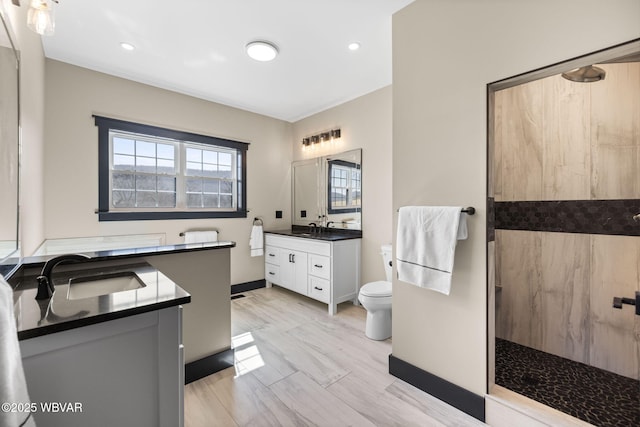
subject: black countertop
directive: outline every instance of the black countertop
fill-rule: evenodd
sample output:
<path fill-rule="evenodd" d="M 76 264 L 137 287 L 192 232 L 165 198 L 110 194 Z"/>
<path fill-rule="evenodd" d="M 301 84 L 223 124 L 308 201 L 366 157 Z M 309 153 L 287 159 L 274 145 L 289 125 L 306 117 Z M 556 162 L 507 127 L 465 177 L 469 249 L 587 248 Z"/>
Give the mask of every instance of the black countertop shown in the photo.
<path fill-rule="evenodd" d="M 192 300 L 190 295 L 157 269 L 139 258 L 148 256 L 206 250 L 214 250 L 234 247 L 236 242 L 221 241 L 217 242 L 169 245 L 164 246 L 85 252 L 91 258 L 79 263 L 71 264 L 73 270 L 58 268 L 54 273 L 55 293 L 50 300 L 36 300 L 37 284 L 33 271 L 38 268 L 55 255 L 28 257 L 21 259 L 20 268 L 7 278 L 13 289 L 14 307 L 19 340 L 23 340 L 49 334 L 188 303 Z M 146 285 L 142 288 L 105 295 L 72 300 L 67 298 L 69 287 L 69 279 L 115 273 L 119 272 L 134 272 Z M 99 261 L 118 261 L 131 259 L 131 264 L 105 265 Z"/>
<path fill-rule="evenodd" d="M 135 248 L 118 249 L 97 251 L 79 252 L 90 257 L 92 261 L 111 259 L 118 258 L 118 259 L 133 258 L 150 255 L 160 255 L 172 253 L 177 253 L 204 250 L 231 248 L 236 246 L 235 242 L 229 241 L 217 241 L 215 242 L 201 243 L 181 244 Z M 45 255 L 41 256 L 35 256 L 22 258 L 21 266 L 30 267 L 34 267 L 45 262 L 57 255 Z"/>
<path fill-rule="evenodd" d="M 190 302 L 191 296 L 158 270 L 147 263 L 144 263 L 68 271 L 54 275 L 55 291 L 50 300 L 36 300 L 37 286 L 35 276 L 26 276 L 19 278 L 13 293 L 18 339 L 23 340 L 62 331 L 157 310 Z M 146 286 L 141 288 L 105 295 L 76 299 L 68 299 L 69 279 L 110 274 L 120 272 L 134 272 Z M 87 268 L 92 262 L 87 262 Z"/>
<path fill-rule="evenodd" d="M 294 226 L 290 229 L 278 230 L 265 230 L 265 233 L 282 235 L 286 236 L 303 238 L 327 241 L 336 241 L 362 238 L 362 232 L 359 230 L 337 229 L 331 228 L 323 228 L 319 231 L 311 232 L 309 227 L 303 226 Z"/>

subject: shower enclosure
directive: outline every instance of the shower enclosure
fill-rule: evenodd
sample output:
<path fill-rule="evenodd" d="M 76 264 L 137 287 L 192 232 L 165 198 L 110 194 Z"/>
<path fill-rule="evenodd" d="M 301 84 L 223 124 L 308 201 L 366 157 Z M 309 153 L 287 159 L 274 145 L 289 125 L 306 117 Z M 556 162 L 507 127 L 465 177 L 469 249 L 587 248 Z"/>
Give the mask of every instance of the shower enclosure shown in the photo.
<path fill-rule="evenodd" d="M 589 57 L 571 61 L 589 78 L 581 80 L 576 73 L 560 76 L 570 67 L 562 64 L 489 86 L 489 142 L 488 223 L 490 324 L 495 325 L 495 342 L 490 344 L 491 384 L 496 384 L 595 425 L 604 426 L 640 425 L 640 317 L 633 306 L 612 307 L 614 297 L 635 298 L 635 292 L 640 291 L 640 223 L 633 219 L 640 210 L 640 41 L 594 55 L 598 67 L 585 64 Z"/>

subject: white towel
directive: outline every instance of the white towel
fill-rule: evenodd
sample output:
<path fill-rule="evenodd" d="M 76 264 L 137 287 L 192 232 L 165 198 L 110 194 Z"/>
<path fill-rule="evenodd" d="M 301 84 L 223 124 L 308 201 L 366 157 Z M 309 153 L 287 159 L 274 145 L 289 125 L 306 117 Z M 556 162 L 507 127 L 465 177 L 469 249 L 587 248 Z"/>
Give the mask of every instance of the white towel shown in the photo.
<path fill-rule="evenodd" d="M 195 243 L 200 243 L 213 242 L 218 241 L 218 232 L 215 230 L 207 230 L 205 231 L 190 231 L 184 232 L 185 244 Z"/>
<path fill-rule="evenodd" d="M 250 251 L 252 257 L 263 256 L 264 253 L 263 248 L 264 246 L 263 229 L 262 225 L 253 225 L 251 232 L 250 240 L 249 245 L 250 243 Z"/>
<path fill-rule="evenodd" d="M 0 277 L 0 403 L 16 403 L 27 407 L 30 401 L 25 378 L 17 335 L 16 322 L 13 307 L 13 289 Z M 0 414 L 0 426 L 35 426 L 35 423 L 29 412 L 15 412 L 2 410 Z"/>
<path fill-rule="evenodd" d="M 399 209 L 396 251 L 398 279 L 402 281 L 450 295 L 451 279 L 457 240 L 463 240 L 467 238 L 466 214 L 461 212 L 462 207 L 443 207 L 407 206 Z"/>

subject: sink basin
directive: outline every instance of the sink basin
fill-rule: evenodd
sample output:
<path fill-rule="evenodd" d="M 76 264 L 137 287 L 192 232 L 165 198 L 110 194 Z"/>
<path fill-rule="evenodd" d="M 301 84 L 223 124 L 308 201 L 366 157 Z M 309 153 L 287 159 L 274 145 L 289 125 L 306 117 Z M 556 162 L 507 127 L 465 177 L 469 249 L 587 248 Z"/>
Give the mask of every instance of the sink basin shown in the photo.
<path fill-rule="evenodd" d="M 105 295 L 142 288 L 146 286 L 134 272 L 119 272 L 114 273 L 80 277 L 69 279 L 69 285 L 67 299 L 74 300 Z"/>

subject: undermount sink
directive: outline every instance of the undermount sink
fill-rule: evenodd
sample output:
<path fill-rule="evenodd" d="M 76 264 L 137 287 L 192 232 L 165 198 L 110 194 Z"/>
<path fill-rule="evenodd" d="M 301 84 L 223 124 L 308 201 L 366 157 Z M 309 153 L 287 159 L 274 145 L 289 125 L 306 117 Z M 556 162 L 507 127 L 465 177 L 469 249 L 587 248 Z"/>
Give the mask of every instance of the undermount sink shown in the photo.
<path fill-rule="evenodd" d="M 115 273 L 103 274 L 92 276 L 86 276 L 69 279 L 69 285 L 67 299 L 74 300 L 99 296 L 137 289 L 145 287 L 145 285 L 139 277 L 133 272 L 119 272 Z"/>

